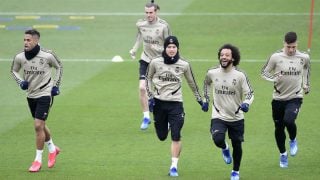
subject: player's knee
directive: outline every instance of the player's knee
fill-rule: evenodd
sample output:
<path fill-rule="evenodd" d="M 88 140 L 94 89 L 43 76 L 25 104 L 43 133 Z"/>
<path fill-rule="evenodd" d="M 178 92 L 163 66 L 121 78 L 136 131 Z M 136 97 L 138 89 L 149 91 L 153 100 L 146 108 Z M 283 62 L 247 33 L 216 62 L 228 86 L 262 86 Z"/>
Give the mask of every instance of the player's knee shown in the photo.
<path fill-rule="evenodd" d="M 146 87 L 144 86 L 139 86 L 139 91 L 142 93 L 146 93 Z"/>
<path fill-rule="evenodd" d="M 224 147 L 223 146 L 225 142 L 225 135 L 222 133 L 216 133 L 218 134 L 214 134 L 213 133 L 212 138 L 216 146 L 220 147 Z"/>
<path fill-rule="evenodd" d="M 283 122 L 283 121 L 278 120 L 274 120 L 274 125 L 276 130 L 280 130 L 280 131 L 284 129 L 285 127 L 284 123 Z"/>
<path fill-rule="evenodd" d="M 295 119 L 293 118 L 288 118 L 284 119 L 284 125 L 287 127 L 294 126 L 295 124 Z"/>
<path fill-rule="evenodd" d="M 34 127 L 36 132 L 39 132 L 44 131 L 45 125 L 44 120 L 41 120 L 36 118 L 35 120 Z"/>
<path fill-rule="evenodd" d="M 180 141 L 181 137 L 180 134 L 172 134 L 171 138 L 173 142 L 174 141 Z"/>
<path fill-rule="evenodd" d="M 162 141 L 166 140 L 167 136 L 159 136 L 158 134 L 158 138 L 161 142 Z"/>
<path fill-rule="evenodd" d="M 167 137 L 168 133 L 166 132 L 157 132 L 157 136 L 160 141 L 163 141 L 167 139 Z"/>

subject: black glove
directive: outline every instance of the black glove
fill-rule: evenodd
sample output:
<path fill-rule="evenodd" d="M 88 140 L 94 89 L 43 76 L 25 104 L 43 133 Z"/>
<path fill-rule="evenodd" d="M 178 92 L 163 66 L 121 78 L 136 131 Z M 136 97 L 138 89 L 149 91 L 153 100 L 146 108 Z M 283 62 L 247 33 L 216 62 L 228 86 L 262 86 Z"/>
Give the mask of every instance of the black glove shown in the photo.
<path fill-rule="evenodd" d="M 59 87 L 55 86 L 53 86 L 51 91 L 51 95 L 54 96 L 56 96 L 60 94 L 60 92 Z"/>
<path fill-rule="evenodd" d="M 153 112 L 153 108 L 155 104 L 155 102 L 154 98 L 150 98 L 148 101 L 149 107 L 149 112 Z"/>
<path fill-rule="evenodd" d="M 209 103 L 208 102 L 204 102 L 202 106 L 202 110 L 205 112 L 207 112 L 209 108 Z"/>
<path fill-rule="evenodd" d="M 249 104 L 247 103 L 243 103 L 240 105 L 240 109 L 244 112 L 248 112 L 249 110 Z"/>
<path fill-rule="evenodd" d="M 28 88 L 28 83 L 29 85 L 28 81 L 22 81 L 20 84 L 20 88 L 23 90 L 27 90 Z"/>

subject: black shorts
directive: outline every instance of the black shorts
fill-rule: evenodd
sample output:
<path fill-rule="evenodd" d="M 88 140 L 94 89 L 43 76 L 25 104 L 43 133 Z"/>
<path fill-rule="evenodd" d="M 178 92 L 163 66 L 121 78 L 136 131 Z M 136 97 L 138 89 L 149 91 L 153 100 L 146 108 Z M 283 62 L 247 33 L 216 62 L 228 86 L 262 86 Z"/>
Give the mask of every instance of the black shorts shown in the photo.
<path fill-rule="evenodd" d="M 302 103 L 302 98 L 295 98 L 293 99 L 285 101 L 273 100 L 272 101 L 272 111 L 273 119 L 278 121 L 282 121 L 285 119 L 290 121 L 294 121 L 297 117 L 298 113 Z"/>
<path fill-rule="evenodd" d="M 53 99 L 52 100 L 51 96 L 41 96 L 43 97 L 35 98 L 27 98 L 30 111 L 32 115 L 32 117 L 37 119 L 44 120 L 44 121 L 47 119 L 51 105 L 52 105 Z"/>
<path fill-rule="evenodd" d="M 156 99 L 155 100 L 155 104 L 153 113 L 154 115 L 155 126 L 157 134 L 160 139 L 164 139 L 167 137 L 169 129 L 171 130 L 171 139 L 175 141 L 179 141 L 181 137 L 181 131 L 182 127 L 183 127 L 185 114 L 182 102 L 163 101 Z M 168 124 L 169 122 L 169 126 L 168 128 Z"/>
<path fill-rule="evenodd" d="M 143 80 L 146 79 L 146 73 L 149 63 L 145 62 L 147 61 L 141 60 L 139 62 L 140 66 L 139 67 L 139 80 Z"/>
<path fill-rule="evenodd" d="M 230 122 L 219 119 L 212 119 L 211 122 L 211 126 L 210 131 L 212 135 L 215 133 L 223 133 L 225 136 L 226 131 L 228 131 L 228 135 L 231 140 L 234 140 L 243 142 L 244 140 L 244 119 L 238 121 Z"/>

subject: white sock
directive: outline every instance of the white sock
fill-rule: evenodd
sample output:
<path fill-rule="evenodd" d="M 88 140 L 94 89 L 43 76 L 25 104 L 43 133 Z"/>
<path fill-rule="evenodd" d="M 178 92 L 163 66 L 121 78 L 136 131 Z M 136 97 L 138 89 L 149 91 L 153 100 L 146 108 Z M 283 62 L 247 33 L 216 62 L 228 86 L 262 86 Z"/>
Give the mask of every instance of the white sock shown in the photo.
<path fill-rule="evenodd" d="M 37 161 L 41 163 L 42 163 L 42 156 L 43 150 L 38 150 L 37 148 L 36 153 L 35 161 Z"/>
<path fill-rule="evenodd" d="M 232 172 L 237 172 L 235 173 L 240 174 L 240 171 L 236 171 L 232 170 Z"/>
<path fill-rule="evenodd" d="M 228 143 L 224 143 L 226 144 L 226 148 L 223 150 L 227 150 L 229 148 Z"/>
<path fill-rule="evenodd" d="M 50 153 L 56 152 L 55 151 L 55 146 L 51 137 L 50 140 L 44 143 L 48 144 L 47 145 L 49 152 Z"/>
<path fill-rule="evenodd" d="M 174 167 L 177 169 L 177 166 L 179 158 L 173 157 L 172 156 L 172 161 L 170 169 Z"/>
<path fill-rule="evenodd" d="M 280 155 L 284 155 L 287 156 L 287 151 L 283 152 L 285 153 L 280 153 Z"/>
<path fill-rule="evenodd" d="M 143 111 L 143 117 L 146 118 L 150 119 L 149 111 L 145 111 L 144 113 Z"/>

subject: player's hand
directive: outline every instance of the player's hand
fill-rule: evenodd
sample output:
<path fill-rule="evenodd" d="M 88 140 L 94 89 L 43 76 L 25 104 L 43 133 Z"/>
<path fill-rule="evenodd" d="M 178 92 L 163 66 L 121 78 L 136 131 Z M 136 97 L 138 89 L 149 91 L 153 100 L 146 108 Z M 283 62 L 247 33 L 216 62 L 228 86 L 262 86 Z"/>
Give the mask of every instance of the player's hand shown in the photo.
<path fill-rule="evenodd" d="M 209 108 L 209 103 L 208 102 L 204 102 L 202 105 L 202 111 L 207 112 Z"/>
<path fill-rule="evenodd" d="M 28 89 L 28 85 L 29 85 L 28 81 L 23 81 L 19 84 L 21 89 L 23 90 L 27 90 Z"/>
<path fill-rule="evenodd" d="M 149 108 L 149 112 L 153 112 L 153 109 L 155 105 L 155 101 L 154 98 L 150 98 L 148 101 Z"/>
<path fill-rule="evenodd" d="M 282 76 L 281 72 L 278 72 L 274 74 L 274 82 L 278 82 L 281 78 L 283 75 Z"/>
<path fill-rule="evenodd" d="M 129 52 L 130 55 L 132 59 L 135 59 L 136 57 L 136 53 L 132 48 Z"/>
<path fill-rule="evenodd" d="M 54 85 L 51 91 L 51 94 L 52 96 L 56 96 L 60 94 L 60 92 L 59 87 L 55 86 Z"/>
<path fill-rule="evenodd" d="M 244 112 L 248 112 L 249 110 L 249 104 L 247 103 L 243 103 L 240 105 L 240 109 Z"/>
<path fill-rule="evenodd" d="M 307 94 L 310 92 L 310 86 L 304 85 L 303 88 L 304 93 Z"/>

